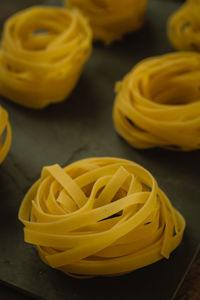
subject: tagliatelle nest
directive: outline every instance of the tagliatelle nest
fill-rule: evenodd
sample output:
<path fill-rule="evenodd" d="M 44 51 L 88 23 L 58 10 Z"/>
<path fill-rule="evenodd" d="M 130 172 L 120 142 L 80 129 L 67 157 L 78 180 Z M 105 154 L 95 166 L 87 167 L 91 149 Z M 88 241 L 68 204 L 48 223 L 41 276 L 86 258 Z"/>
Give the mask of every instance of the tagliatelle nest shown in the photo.
<path fill-rule="evenodd" d="M 179 10 L 172 14 L 168 21 L 167 32 L 170 41 L 175 48 L 179 50 L 189 50 L 200 51 L 200 0 L 187 0 L 181 7 Z"/>
<path fill-rule="evenodd" d="M 37 109 L 42 108 L 51 103 L 58 102 L 64 100 L 74 88 L 78 80 L 84 64 L 87 60 L 91 52 L 92 33 L 87 21 L 77 10 L 68 10 L 63 8 L 38 6 L 29 8 L 19 12 L 12 16 L 6 21 L 3 32 L 2 41 L 2 46 L 0 50 L 0 94 L 21 105 Z"/>
<path fill-rule="evenodd" d="M 104 43 L 109 44 L 114 41 L 121 39 L 124 34 L 127 33 L 138 30 L 143 24 L 145 19 L 147 3 L 147 0 L 108 0 L 66 0 L 65 2 L 67 7 L 72 8 L 77 7 L 89 18 L 95 40 L 102 40 Z"/>
<path fill-rule="evenodd" d="M 7 111 L 0 106 L 0 163 L 2 163 L 6 156 L 9 150 L 11 144 L 11 140 L 12 136 L 10 123 L 8 118 L 8 114 Z"/>
<path fill-rule="evenodd" d="M 19 213 L 19 218 L 24 225 L 25 241 L 36 245 L 41 258 L 47 264 L 72 276 L 83 277 L 100 275 L 111 276 L 123 274 L 156 262 L 164 257 L 169 258 L 170 253 L 178 246 L 181 241 L 185 226 L 185 221 L 179 212 L 173 208 L 168 198 L 158 186 L 156 181 L 150 173 L 138 164 L 127 160 L 116 158 L 90 158 L 73 163 L 64 168 L 57 165 L 44 168 L 40 178 L 30 189 L 22 202 Z"/>
<path fill-rule="evenodd" d="M 115 127 L 118 133 L 133 147 L 140 148 L 163 147 L 168 149 L 188 151 L 198 149 L 200 149 L 200 91 L 199 87 L 200 77 L 200 54 L 193 52 L 177 52 L 143 60 L 130 71 L 121 82 L 116 85 L 116 91 L 117 95 L 114 105 L 113 115 Z"/>

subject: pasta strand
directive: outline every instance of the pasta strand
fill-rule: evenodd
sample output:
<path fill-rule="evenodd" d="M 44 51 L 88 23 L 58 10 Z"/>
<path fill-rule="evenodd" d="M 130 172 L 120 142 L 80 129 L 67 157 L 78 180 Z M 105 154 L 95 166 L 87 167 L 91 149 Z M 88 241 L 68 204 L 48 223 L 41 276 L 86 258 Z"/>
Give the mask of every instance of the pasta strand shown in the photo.
<path fill-rule="evenodd" d="M 7 111 L 0 106 L 0 163 L 2 163 L 6 156 L 10 148 L 12 136 L 12 133 Z"/>
<path fill-rule="evenodd" d="M 170 253 L 180 244 L 185 226 L 185 220 L 178 211 L 174 209 L 166 195 L 160 190 L 154 177 L 146 170 L 136 163 L 124 159 L 104 157 L 99 157 L 80 160 L 63 168 L 57 165 L 44 167 L 40 178 L 30 189 L 22 202 L 19 212 L 19 219 L 24 225 L 24 235 L 25 241 L 35 245 L 42 260 L 47 264 L 64 272 L 68 275 L 78 278 L 86 278 L 99 275 L 112 276 L 124 274 L 153 263 L 163 258 L 169 258 Z M 47 203 L 51 192 L 57 206 L 49 208 Z M 75 184 L 78 188 L 74 190 L 73 199 L 75 203 L 79 203 L 79 207 L 72 205 L 71 190 Z M 63 210 L 60 199 L 64 194 L 68 195 L 64 199 L 67 210 Z M 79 202 L 80 190 L 85 194 L 86 201 Z M 64 179 L 63 172 L 66 174 L 66 183 Z M 68 175 L 74 183 L 68 180 Z M 133 182 L 137 182 L 134 189 Z M 61 211 L 56 207 L 60 205 Z"/>
<path fill-rule="evenodd" d="M 37 6 L 26 9 L 11 16 L 5 23 L 2 38 L 2 46 L 0 49 L 0 94 L 21 105 L 36 109 L 40 109 L 51 103 L 60 102 L 67 98 L 75 86 L 82 71 L 83 66 L 90 55 L 91 51 L 92 33 L 87 21 L 77 10 L 69 10 L 62 8 Z"/>
<path fill-rule="evenodd" d="M 111 0 L 65 0 L 66 6 L 70 8 L 77 7 L 87 16 L 90 21 L 91 26 L 93 30 L 94 40 L 102 40 L 105 44 L 109 44 L 116 40 L 121 39 L 124 34 L 137 30 L 143 25 L 145 18 L 147 4 L 147 0 L 117 0 L 119 1 Z"/>
<path fill-rule="evenodd" d="M 116 130 L 131 146 L 138 148 L 144 148 L 161 147 L 173 150 L 191 151 L 190 150 L 200 149 L 200 90 L 199 86 L 200 74 L 200 54 L 193 52 L 178 52 L 164 55 L 157 57 L 148 58 L 142 61 L 133 68 L 116 87 L 116 98 L 113 111 L 113 117 Z"/>
<path fill-rule="evenodd" d="M 200 51 L 200 0 L 187 0 L 180 8 L 179 10 L 175 11 L 169 19 L 167 25 L 167 31 L 168 37 L 172 45 L 178 50 Z"/>

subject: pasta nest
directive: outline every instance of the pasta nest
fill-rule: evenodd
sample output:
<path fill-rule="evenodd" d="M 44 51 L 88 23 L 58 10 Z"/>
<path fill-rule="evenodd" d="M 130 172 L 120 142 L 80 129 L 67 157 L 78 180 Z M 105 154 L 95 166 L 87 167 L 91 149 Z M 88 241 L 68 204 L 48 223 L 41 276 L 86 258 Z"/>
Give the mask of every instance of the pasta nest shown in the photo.
<path fill-rule="evenodd" d="M 178 11 L 177 11 L 169 18 L 168 23 L 167 29 L 168 37 L 173 46 L 178 50 L 187 50 L 200 51 L 200 0 L 187 0 L 181 7 Z"/>
<path fill-rule="evenodd" d="M 9 122 L 8 115 L 7 111 L 0 106 L 0 163 L 2 163 L 6 156 L 10 148 L 12 135 L 11 131 L 11 127 Z"/>
<path fill-rule="evenodd" d="M 105 44 L 109 44 L 115 40 L 121 39 L 124 34 L 130 32 L 135 31 L 140 28 L 143 24 L 145 19 L 147 3 L 147 0 L 117 0 L 119 1 L 111 0 L 65 0 L 66 6 L 70 8 L 77 7 L 89 18 L 91 26 L 93 30 L 94 38 L 96 40 L 102 40 Z"/>
<path fill-rule="evenodd" d="M 168 149 L 188 151 L 200 148 L 200 91 L 199 87 L 200 75 L 200 54 L 193 52 L 176 52 L 156 57 L 145 59 L 138 64 L 127 74 L 123 80 L 116 85 L 116 99 L 114 104 L 113 117 L 116 130 L 131 146 L 138 148 L 164 147 Z"/>
<path fill-rule="evenodd" d="M 64 168 L 56 164 L 43 169 L 40 179 L 33 185 L 24 198 L 19 211 L 19 218 L 24 225 L 25 241 L 36 245 L 42 260 L 49 265 L 62 271 L 72 276 L 83 277 L 101 275 L 111 276 L 123 274 L 156 262 L 164 257 L 168 258 L 171 252 L 178 246 L 181 241 L 185 225 L 185 221 L 179 212 L 173 208 L 167 197 L 158 186 L 156 181 L 150 173 L 138 164 L 124 159 L 104 157 L 106 158 L 89 158 L 71 164 Z"/>
<path fill-rule="evenodd" d="M 63 8 L 36 6 L 27 9 L 15 14 L 6 21 L 3 32 L 2 42 L 2 46 L 0 50 L 0 93 L 6 97 L 21 105 L 36 109 L 42 108 L 53 102 L 58 102 L 64 100 L 74 88 L 78 80 L 84 64 L 88 58 L 91 52 L 92 33 L 87 21 L 77 10 L 68 10 Z"/>

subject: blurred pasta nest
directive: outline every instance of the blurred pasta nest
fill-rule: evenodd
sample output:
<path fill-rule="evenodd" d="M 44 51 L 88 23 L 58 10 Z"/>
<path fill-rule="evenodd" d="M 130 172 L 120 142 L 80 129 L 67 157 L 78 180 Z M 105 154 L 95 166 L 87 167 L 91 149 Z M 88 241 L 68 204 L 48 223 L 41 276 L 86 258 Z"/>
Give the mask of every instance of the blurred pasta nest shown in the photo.
<path fill-rule="evenodd" d="M 0 93 L 4 96 L 22 105 L 32 108 L 42 108 L 50 103 L 57 102 L 64 100 L 74 88 L 78 80 L 84 64 L 88 58 L 91 52 L 92 33 L 87 21 L 77 10 L 68 10 L 63 8 L 36 6 L 27 9 L 17 13 L 9 18 L 4 25 L 2 40 L 2 46 L 0 50 Z"/>
<path fill-rule="evenodd" d="M 174 47 L 179 50 L 187 50 L 200 51 L 200 0 L 187 0 L 181 7 L 179 10 L 172 14 L 168 21 L 167 31 L 169 39 Z"/>
<path fill-rule="evenodd" d="M 62 271 L 69 275 L 84 278 L 88 276 L 104 275 L 109 276 L 120 275 L 156 262 L 164 257 L 168 258 L 171 252 L 178 246 L 181 241 L 185 225 L 185 221 L 179 212 L 173 208 L 168 198 L 158 186 L 156 181 L 150 173 L 138 164 L 127 160 L 116 158 L 103 157 L 101 158 L 90 158 L 78 161 L 64 168 L 56 164 L 48 167 L 44 167 L 40 178 L 30 189 L 22 202 L 19 213 L 19 218 L 24 225 L 25 241 L 36 245 L 42 260 L 49 265 Z"/>
<path fill-rule="evenodd" d="M 91 26 L 93 30 L 94 38 L 96 40 L 101 40 L 105 43 L 108 44 L 116 40 L 121 39 L 124 34 L 130 32 L 135 31 L 140 28 L 143 24 L 145 19 L 147 3 L 147 0 L 116 0 L 118 1 L 112 0 L 65 0 L 66 6 L 70 8 L 77 7 L 89 18 Z"/>
<path fill-rule="evenodd" d="M 0 106 L 0 163 L 2 163 L 6 156 L 9 150 L 11 143 L 11 128 L 9 120 L 7 111 Z"/>
<path fill-rule="evenodd" d="M 116 130 L 131 146 L 138 148 L 162 147 L 173 150 L 181 150 L 186 151 L 200 149 L 200 90 L 199 86 L 200 78 L 200 54 L 193 52 L 176 52 L 156 57 L 148 58 L 142 61 L 138 64 L 127 74 L 123 80 L 116 85 L 116 98 L 113 111 L 113 117 Z"/>

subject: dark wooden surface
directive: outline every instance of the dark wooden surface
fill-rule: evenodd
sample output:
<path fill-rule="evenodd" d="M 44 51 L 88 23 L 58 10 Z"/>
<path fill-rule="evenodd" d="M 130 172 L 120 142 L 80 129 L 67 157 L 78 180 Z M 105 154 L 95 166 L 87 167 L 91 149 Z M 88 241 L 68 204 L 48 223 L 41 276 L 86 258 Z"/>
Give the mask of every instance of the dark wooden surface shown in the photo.
<path fill-rule="evenodd" d="M 175 300 L 200 300 L 200 251 L 190 269 L 183 282 L 183 283 L 177 293 Z"/>

